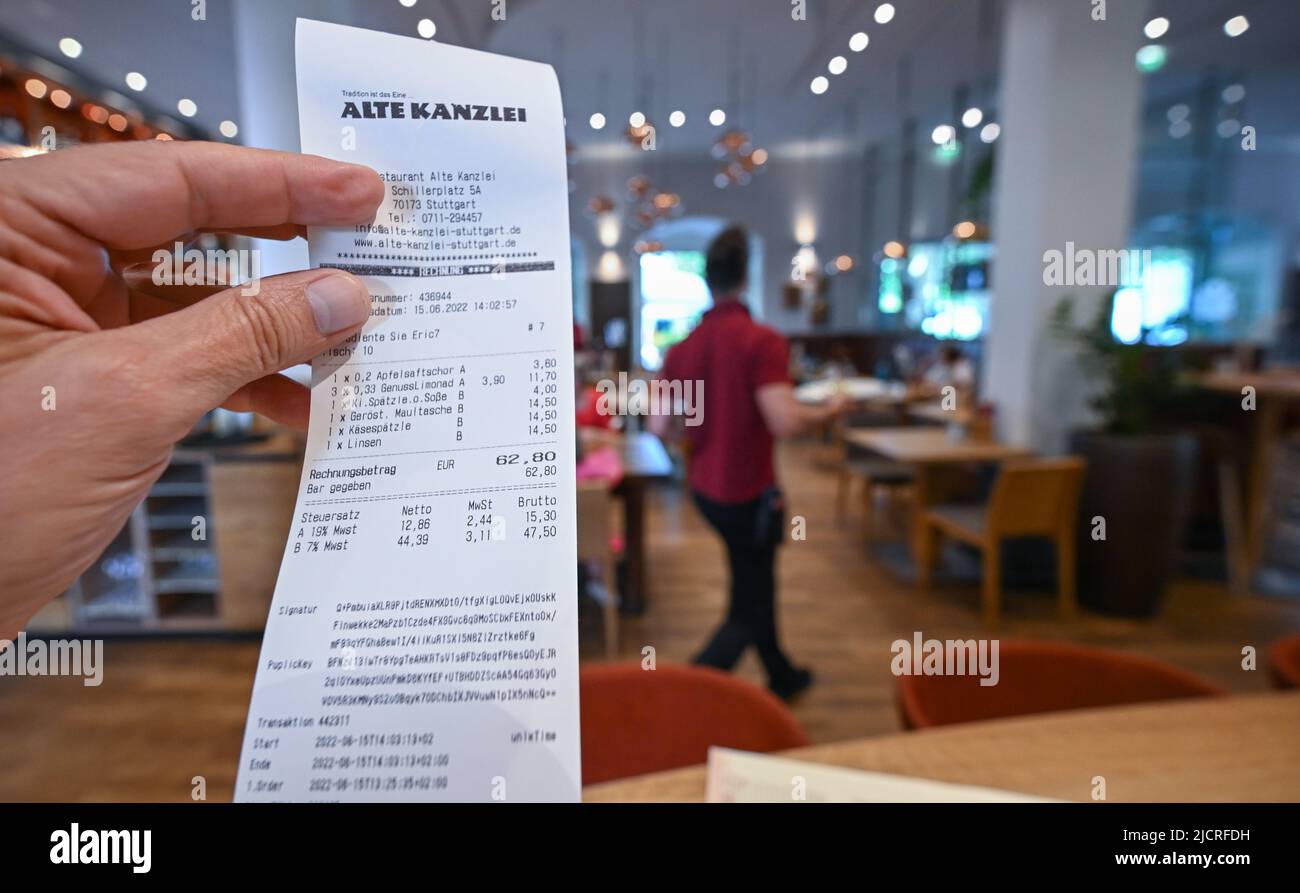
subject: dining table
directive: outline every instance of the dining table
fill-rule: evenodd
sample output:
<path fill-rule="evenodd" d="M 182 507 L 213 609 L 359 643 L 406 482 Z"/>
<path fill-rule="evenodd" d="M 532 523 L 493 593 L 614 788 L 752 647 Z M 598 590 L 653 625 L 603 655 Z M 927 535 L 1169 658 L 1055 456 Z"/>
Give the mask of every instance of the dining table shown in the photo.
<path fill-rule="evenodd" d="M 1157 802 L 1226 801 L 1257 802 L 1300 801 L 1300 691 L 1217 696 L 1048 713 L 952 725 L 890 735 L 818 745 L 781 752 L 782 757 L 819 764 L 984 787 L 1067 801 Z M 701 802 L 705 799 L 706 767 L 701 765 L 586 786 L 583 802 Z"/>
<path fill-rule="evenodd" d="M 843 435 L 846 445 L 869 451 L 886 459 L 912 467 L 915 475 L 913 520 L 911 538 L 913 556 L 919 554 L 918 545 L 924 531 L 922 517 L 925 509 L 938 503 L 945 495 L 945 470 L 964 465 L 984 463 L 996 464 L 1034 454 L 1028 447 L 995 439 L 974 437 L 955 426 L 943 427 L 923 426 L 847 428 Z"/>
<path fill-rule="evenodd" d="M 627 432 L 584 428 L 579 431 L 584 451 L 611 450 L 617 458 L 620 470 L 618 480 L 613 483 L 613 492 L 622 501 L 623 511 L 625 575 L 619 604 L 621 613 L 639 615 L 644 611 L 646 586 L 646 535 L 645 504 L 647 487 L 658 481 L 670 478 L 673 473 L 673 463 L 661 439 L 652 432 L 644 431 Z"/>
<path fill-rule="evenodd" d="M 1269 505 L 1270 486 L 1284 412 L 1288 406 L 1300 405 L 1300 369 L 1288 368 L 1252 372 L 1236 371 L 1215 371 L 1196 376 L 1193 382 L 1206 390 L 1241 398 L 1245 420 L 1252 428 L 1252 451 L 1246 486 L 1245 523 L 1245 549 L 1247 561 L 1252 570 L 1257 567 L 1262 557 Z M 1248 395 L 1253 398 L 1250 411 L 1245 410 Z"/>

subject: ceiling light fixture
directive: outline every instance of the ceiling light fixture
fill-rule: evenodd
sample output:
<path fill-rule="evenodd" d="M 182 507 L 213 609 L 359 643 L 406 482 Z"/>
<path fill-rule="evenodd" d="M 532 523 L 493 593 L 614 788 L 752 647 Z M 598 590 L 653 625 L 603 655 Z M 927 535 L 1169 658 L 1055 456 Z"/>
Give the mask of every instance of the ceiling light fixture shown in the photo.
<path fill-rule="evenodd" d="M 589 121 L 590 126 L 595 130 L 599 130 L 603 129 L 606 123 L 605 116 L 598 112 L 591 115 Z"/>
<path fill-rule="evenodd" d="M 883 3 L 875 9 L 874 18 L 877 23 L 885 24 L 891 21 L 895 15 L 895 7 L 890 3 Z"/>
<path fill-rule="evenodd" d="M 133 71 L 126 74 L 124 80 L 127 86 L 131 89 L 138 92 L 146 89 L 148 83 L 146 78 L 143 74 Z"/>
<path fill-rule="evenodd" d="M 819 75 L 811 81 L 810 88 L 813 93 L 819 95 L 825 93 L 829 86 L 829 82 L 827 78 Z"/>
<path fill-rule="evenodd" d="M 849 47 L 853 52 L 861 52 L 866 49 L 869 43 L 869 36 L 864 32 L 857 32 L 850 38 Z"/>
<path fill-rule="evenodd" d="M 1165 17 L 1156 17 L 1147 22 L 1143 29 L 1146 37 L 1152 40 L 1158 39 L 1168 31 L 1170 24 L 1169 19 Z"/>
<path fill-rule="evenodd" d="M 677 128 L 683 126 L 687 118 L 682 110 L 675 110 L 669 114 L 669 122 L 672 127 Z"/>
<path fill-rule="evenodd" d="M 966 128 L 973 128 L 979 125 L 983 119 L 983 111 L 977 107 L 970 107 L 962 114 L 961 121 Z"/>
<path fill-rule="evenodd" d="M 61 52 L 66 56 L 73 59 L 77 58 L 82 54 L 83 48 L 81 43 L 73 37 L 65 37 L 59 40 L 58 45 Z"/>
<path fill-rule="evenodd" d="M 424 18 L 419 21 L 417 25 L 417 32 L 421 38 L 431 39 L 437 34 L 437 28 L 435 23 L 432 19 Z"/>
<path fill-rule="evenodd" d="M 720 108 L 716 108 L 709 114 L 709 121 L 712 126 L 722 126 L 726 121 L 726 112 Z"/>
<path fill-rule="evenodd" d="M 1235 38 L 1246 32 L 1250 26 L 1248 19 L 1243 15 L 1238 15 L 1226 21 L 1223 26 L 1224 33 L 1228 36 Z"/>
<path fill-rule="evenodd" d="M 833 75 L 838 75 L 843 73 L 847 67 L 847 60 L 842 56 L 837 55 L 830 60 L 828 64 L 828 70 Z"/>

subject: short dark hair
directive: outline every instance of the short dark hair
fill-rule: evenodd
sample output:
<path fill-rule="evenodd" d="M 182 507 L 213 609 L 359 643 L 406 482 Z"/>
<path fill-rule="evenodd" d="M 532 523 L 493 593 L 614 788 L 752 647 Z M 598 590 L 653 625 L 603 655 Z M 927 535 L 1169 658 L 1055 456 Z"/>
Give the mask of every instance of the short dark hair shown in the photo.
<path fill-rule="evenodd" d="M 741 226 L 730 226 L 713 239 L 707 250 L 705 268 L 705 281 L 715 298 L 734 292 L 740 288 L 746 280 L 749 256 L 747 231 Z"/>

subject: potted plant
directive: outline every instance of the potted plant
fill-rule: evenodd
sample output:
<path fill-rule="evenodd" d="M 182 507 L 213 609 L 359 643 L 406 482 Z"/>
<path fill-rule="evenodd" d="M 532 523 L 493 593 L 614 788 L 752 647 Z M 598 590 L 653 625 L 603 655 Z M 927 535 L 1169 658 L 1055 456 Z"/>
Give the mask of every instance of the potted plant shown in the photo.
<path fill-rule="evenodd" d="M 1071 434 L 1070 450 L 1086 458 L 1088 465 L 1080 501 L 1079 536 L 1080 602 L 1096 611 L 1124 616 L 1149 617 L 1159 610 L 1166 586 L 1175 572 L 1188 515 L 1196 469 L 1197 441 L 1190 434 L 1161 429 L 1161 421 L 1189 397 L 1177 374 L 1177 361 L 1170 351 L 1144 346 L 1145 336 L 1132 345 L 1118 341 L 1111 333 L 1112 291 L 1090 323 L 1075 325 L 1072 299 L 1064 298 L 1054 310 L 1050 326 L 1056 335 L 1077 347 L 1081 369 L 1096 386 L 1090 404 L 1097 415 L 1098 426 Z"/>

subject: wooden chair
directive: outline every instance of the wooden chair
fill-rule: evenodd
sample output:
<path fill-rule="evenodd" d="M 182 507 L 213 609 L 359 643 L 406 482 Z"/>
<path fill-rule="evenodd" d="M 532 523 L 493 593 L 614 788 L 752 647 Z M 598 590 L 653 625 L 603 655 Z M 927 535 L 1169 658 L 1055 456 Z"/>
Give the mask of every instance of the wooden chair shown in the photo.
<path fill-rule="evenodd" d="M 613 496 L 607 483 L 602 481 L 582 481 L 577 486 L 577 553 L 580 562 L 597 562 L 600 569 L 599 577 L 605 596 L 602 604 L 605 648 L 607 658 L 617 657 L 619 649 L 619 614 L 616 590 L 615 556 L 611 541 L 614 533 L 613 518 Z"/>
<path fill-rule="evenodd" d="M 1073 619 L 1077 613 L 1076 586 L 1076 515 L 1085 462 L 1076 456 L 1052 459 L 1020 460 L 1005 463 L 1001 468 L 987 506 L 937 506 L 924 510 L 918 542 L 918 580 L 927 589 L 941 546 L 942 534 L 978 547 L 983 556 L 982 611 L 986 626 L 995 626 L 1000 616 L 1001 584 L 1001 544 L 1004 539 L 1031 536 L 1054 539 L 1057 555 L 1057 581 L 1062 618 Z"/>
<path fill-rule="evenodd" d="M 842 434 L 842 423 L 837 423 L 833 436 L 838 457 L 836 504 L 836 521 L 842 523 L 846 520 L 851 489 L 855 480 L 862 481 L 862 511 L 861 534 L 864 539 L 873 538 L 875 529 L 874 492 L 877 486 L 889 488 L 891 497 L 896 499 L 898 490 L 912 485 L 915 481 L 915 474 L 909 466 L 871 455 L 853 455 Z"/>

